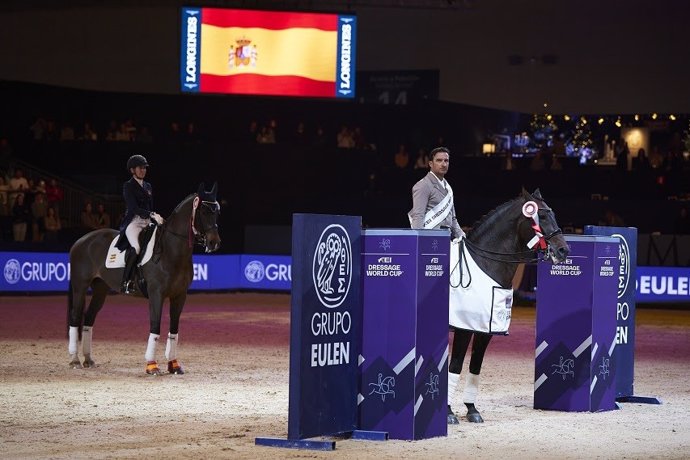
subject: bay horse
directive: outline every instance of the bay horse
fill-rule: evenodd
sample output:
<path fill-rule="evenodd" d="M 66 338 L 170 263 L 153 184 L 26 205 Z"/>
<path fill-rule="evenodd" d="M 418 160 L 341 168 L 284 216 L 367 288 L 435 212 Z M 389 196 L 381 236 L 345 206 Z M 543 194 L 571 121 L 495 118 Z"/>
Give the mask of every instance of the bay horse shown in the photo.
<path fill-rule="evenodd" d="M 218 233 L 217 218 L 221 210 L 216 198 L 218 184 L 214 184 L 211 191 L 204 191 L 204 184 L 200 184 L 197 192 L 186 197 L 158 229 L 152 259 L 140 267 L 140 274 L 145 278 L 149 304 L 150 332 L 145 357 L 147 374 L 161 375 L 155 356 L 156 345 L 160 334 L 162 310 L 164 301 L 168 297 L 170 305 L 170 322 L 165 354 L 168 361 L 168 373 L 183 374 L 183 370 L 177 359 L 177 345 L 179 321 L 193 277 L 192 255 L 194 243 L 202 245 L 207 253 L 219 249 L 221 240 Z M 70 278 L 68 300 L 69 344 L 70 366 L 74 368 L 88 368 L 96 366 L 92 356 L 92 328 L 110 290 L 119 291 L 122 281 L 124 268 L 106 268 L 106 258 L 111 244 L 119 232 L 113 229 L 98 229 L 85 235 L 75 242 L 70 251 Z M 78 340 L 81 334 L 83 363 L 79 361 Z M 87 291 L 90 287 L 92 291 L 88 308 L 84 310 Z"/>
<path fill-rule="evenodd" d="M 518 197 L 497 207 L 479 220 L 468 233 L 464 240 L 464 244 L 479 268 L 502 288 L 510 290 L 509 298 L 512 307 L 512 282 L 519 263 L 536 262 L 538 254 L 555 262 L 563 262 L 569 253 L 569 248 L 557 223 L 553 210 L 547 205 L 538 189 L 530 195 L 524 188 Z M 487 332 L 450 326 L 453 333 L 453 343 L 449 367 L 448 406 L 448 424 L 460 423 L 451 407 L 450 399 L 457 386 L 465 355 L 473 338 L 472 349 L 463 398 L 463 402 L 467 408 L 466 419 L 471 422 L 480 423 L 484 421 L 475 406 L 479 382 L 479 376 L 485 352 L 493 335 Z M 463 273 L 463 266 L 467 266 L 461 254 L 456 258 L 451 257 L 451 300 L 454 289 L 460 289 L 459 284 L 452 281 L 458 279 L 463 288 L 476 273 Z M 450 308 L 452 318 L 453 309 L 464 308 L 451 301 Z M 462 243 L 457 248 L 453 251 L 462 251 Z"/>

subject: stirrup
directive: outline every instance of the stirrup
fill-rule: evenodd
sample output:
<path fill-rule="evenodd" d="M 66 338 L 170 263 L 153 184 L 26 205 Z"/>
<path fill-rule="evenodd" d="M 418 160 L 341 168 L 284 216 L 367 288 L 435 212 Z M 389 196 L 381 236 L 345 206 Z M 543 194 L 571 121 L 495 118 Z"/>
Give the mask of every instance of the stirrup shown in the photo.
<path fill-rule="evenodd" d="M 130 294 L 135 292 L 134 288 L 134 284 L 132 280 L 127 280 L 129 281 L 124 282 L 120 291 L 124 294 Z"/>

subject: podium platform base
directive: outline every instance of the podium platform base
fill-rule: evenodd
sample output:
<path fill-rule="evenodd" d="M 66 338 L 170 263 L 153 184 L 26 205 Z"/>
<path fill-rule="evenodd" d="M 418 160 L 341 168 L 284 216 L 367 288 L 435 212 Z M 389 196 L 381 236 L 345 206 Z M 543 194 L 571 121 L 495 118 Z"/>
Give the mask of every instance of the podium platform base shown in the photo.
<path fill-rule="evenodd" d="M 275 438 L 269 438 L 257 437 L 255 440 L 255 445 L 271 447 L 300 449 L 327 451 L 336 450 L 336 440 L 317 440 L 309 439 L 295 440 Z M 378 441 L 385 441 L 389 439 L 389 432 L 358 430 L 354 430 L 334 435 L 341 440 L 350 439 L 355 440 Z"/>
<path fill-rule="evenodd" d="M 655 397 L 633 396 L 624 396 L 618 397 L 616 399 L 617 402 L 626 403 L 632 403 L 647 404 L 660 405 L 662 404 L 661 400 Z"/>

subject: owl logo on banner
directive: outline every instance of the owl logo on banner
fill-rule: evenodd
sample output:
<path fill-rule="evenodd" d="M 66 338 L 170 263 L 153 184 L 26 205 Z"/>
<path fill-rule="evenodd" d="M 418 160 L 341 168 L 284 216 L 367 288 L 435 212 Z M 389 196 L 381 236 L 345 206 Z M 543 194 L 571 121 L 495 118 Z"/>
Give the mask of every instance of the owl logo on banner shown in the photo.
<path fill-rule="evenodd" d="M 20 262 L 16 259 L 9 259 L 6 263 L 4 269 L 4 275 L 5 279 L 8 284 L 15 284 L 19 281 L 20 277 Z"/>
<path fill-rule="evenodd" d="M 613 234 L 612 237 L 618 237 L 620 241 L 619 252 L 620 269 L 619 273 L 618 294 L 619 299 L 624 295 L 628 287 L 630 275 L 630 252 L 627 241 L 621 234 Z"/>
<path fill-rule="evenodd" d="M 345 228 L 337 224 L 332 224 L 324 229 L 315 248 L 312 273 L 314 286 L 318 297 L 321 304 L 328 308 L 335 308 L 342 304 L 348 294 L 352 278 L 352 250 L 350 238 Z"/>
<path fill-rule="evenodd" d="M 236 46 L 231 45 L 229 49 L 228 62 L 229 69 L 238 69 L 249 66 L 256 67 L 256 65 L 258 54 L 256 45 L 251 45 L 251 40 L 243 37 L 236 40 Z"/>

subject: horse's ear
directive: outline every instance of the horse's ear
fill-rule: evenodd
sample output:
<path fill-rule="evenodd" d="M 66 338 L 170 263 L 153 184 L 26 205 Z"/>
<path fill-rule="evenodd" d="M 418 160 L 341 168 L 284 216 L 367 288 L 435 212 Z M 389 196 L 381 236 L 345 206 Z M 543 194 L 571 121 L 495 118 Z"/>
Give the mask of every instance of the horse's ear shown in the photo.
<path fill-rule="evenodd" d="M 205 191 L 205 185 L 202 181 L 202 183 L 200 183 L 197 193 L 197 194 L 202 195 Z"/>
<path fill-rule="evenodd" d="M 532 198 L 532 197 L 528 191 L 523 187 L 522 186 L 521 195 L 525 200 L 531 200 Z"/>
<path fill-rule="evenodd" d="M 217 182 L 214 182 L 214 183 L 210 192 L 209 192 L 214 198 L 216 197 L 217 189 Z"/>
<path fill-rule="evenodd" d="M 533 197 L 539 199 L 539 200 L 543 200 L 543 199 L 541 195 L 540 190 L 537 188 L 532 194 Z"/>

